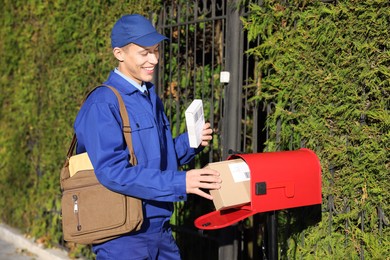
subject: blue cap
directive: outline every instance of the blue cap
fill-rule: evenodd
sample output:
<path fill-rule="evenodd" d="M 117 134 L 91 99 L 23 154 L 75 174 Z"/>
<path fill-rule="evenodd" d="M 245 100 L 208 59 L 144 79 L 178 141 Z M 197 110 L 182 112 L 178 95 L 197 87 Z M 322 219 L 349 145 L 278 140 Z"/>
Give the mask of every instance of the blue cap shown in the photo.
<path fill-rule="evenodd" d="M 112 30 L 111 35 L 111 42 L 112 48 L 118 47 L 122 47 L 130 43 L 134 43 L 141 46 L 147 47 L 152 46 L 168 38 L 164 36 L 157 32 L 150 21 L 144 17 L 138 14 L 132 14 L 123 16 L 116 22 Z"/>

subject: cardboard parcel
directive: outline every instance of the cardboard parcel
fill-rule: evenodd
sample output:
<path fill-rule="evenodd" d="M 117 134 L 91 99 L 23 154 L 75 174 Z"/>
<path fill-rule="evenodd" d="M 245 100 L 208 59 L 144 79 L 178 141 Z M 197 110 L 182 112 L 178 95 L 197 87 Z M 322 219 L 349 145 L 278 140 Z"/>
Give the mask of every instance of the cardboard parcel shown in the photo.
<path fill-rule="evenodd" d="M 251 202 L 250 193 L 250 170 L 248 166 L 244 160 L 240 159 L 235 159 L 219 162 L 210 163 L 204 167 L 206 168 L 210 168 L 220 172 L 222 181 L 221 188 L 218 190 L 210 190 L 210 193 L 213 197 L 213 202 L 216 210 L 221 210 L 235 207 L 249 203 Z"/>

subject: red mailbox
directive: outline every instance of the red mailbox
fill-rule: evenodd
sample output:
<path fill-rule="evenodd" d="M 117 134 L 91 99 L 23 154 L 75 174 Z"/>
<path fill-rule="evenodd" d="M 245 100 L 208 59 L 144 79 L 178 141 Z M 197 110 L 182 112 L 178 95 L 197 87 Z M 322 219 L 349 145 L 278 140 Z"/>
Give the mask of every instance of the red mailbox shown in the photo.
<path fill-rule="evenodd" d="M 312 205 L 321 204 L 322 200 L 321 189 L 321 169 L 318 157 L 314 152 L 305 148 L 303 148 L 295 151 L 270 152 L 251 154 L 235 154 L 229 157 L 228 160 L 240 158 L 246 162 L 250 170 L 251 179 L 250 184 L 251 202 L 243 206 L 224 210 L 215 211 L 202 216 L 195 220 L 195 227 L 206 230 L 217 229 L 229 226 L 239 221 L 258 213 Z"/>

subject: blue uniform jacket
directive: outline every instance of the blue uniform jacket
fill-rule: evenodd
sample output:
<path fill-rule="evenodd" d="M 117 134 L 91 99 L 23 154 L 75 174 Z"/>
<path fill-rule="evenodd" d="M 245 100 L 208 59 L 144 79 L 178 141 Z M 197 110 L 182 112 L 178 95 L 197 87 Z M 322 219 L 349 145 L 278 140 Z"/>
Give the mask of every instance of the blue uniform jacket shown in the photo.
<path fill-rule="evenodd" d="M 135 167 L 129 163 L 129 152 L 122 131 L 122 121 L 120 117 L 118 101 L 114 93 L 106 87 L 101 87 L 92 92 L 81 108 L 76 118 L 74 126 L 77 138 L 77 154 L 87 151 L 94 168 L 98 180 L 109 189 L 120 193 L 139 198 L 143 200 L 145 218 L 169 219 L 173 211 L 173 202 L 187 199 L 186 191 L 185 172 L 178 170 L 178 166 L 190 162 L 199 150 L 190 148 L 187 133 L 182 134 L 173 139 L 171 133 L 170 124 L 164 112 L 163 104 L 156 94 L 152 83 L 146 83 L 150 93 L 150 99 L 118 74 L 111 72 L 105 84 L 115 87 L 121 95 L 128 111 L 132 133 L 132 141 L 138 163 Z"/>

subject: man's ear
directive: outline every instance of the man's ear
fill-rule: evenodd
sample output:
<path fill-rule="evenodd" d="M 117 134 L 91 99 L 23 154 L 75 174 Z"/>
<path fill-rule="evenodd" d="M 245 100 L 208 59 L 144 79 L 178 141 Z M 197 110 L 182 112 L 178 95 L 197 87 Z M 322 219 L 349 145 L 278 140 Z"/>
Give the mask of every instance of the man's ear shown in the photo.
<path fill-rule="evenodd" d="M 113 49 L 113 53 L 115 57 L 118 61 L 123 62 L 124 60 L 123 53 L 123 49 L 118 47 L 116 47 Z"/>

